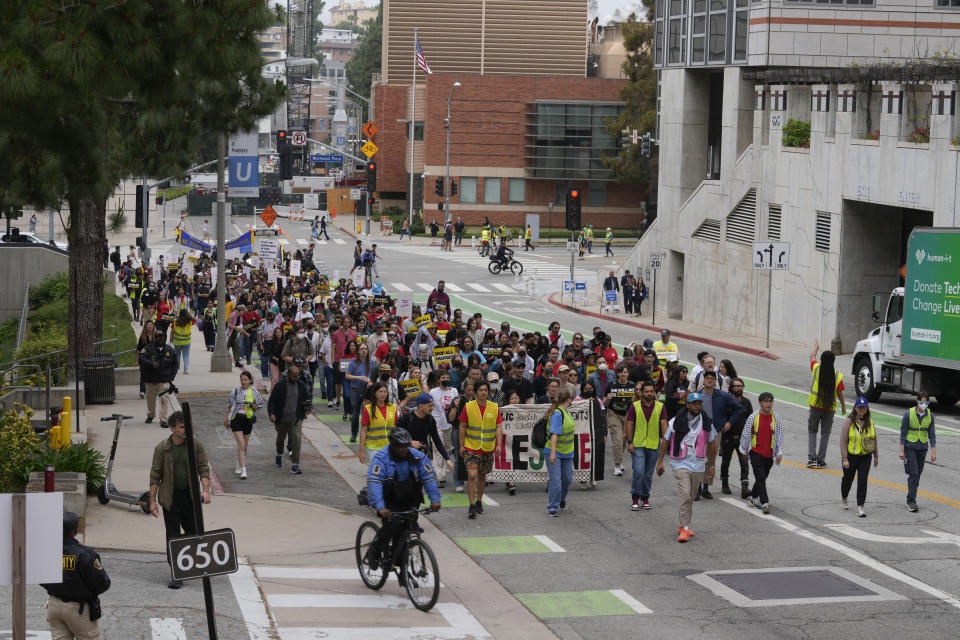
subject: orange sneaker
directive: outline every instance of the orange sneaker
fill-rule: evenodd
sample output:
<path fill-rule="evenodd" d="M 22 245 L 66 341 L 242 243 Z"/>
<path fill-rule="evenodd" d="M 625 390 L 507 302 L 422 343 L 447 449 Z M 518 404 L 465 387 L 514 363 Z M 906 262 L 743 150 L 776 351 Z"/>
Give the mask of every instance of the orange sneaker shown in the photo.
<path fill-rule="evenodd" d="M 695 534 L 694 533 L 689 527 L 685 527 L 685 530 L 688 536 L 692 538 Z"/>
<path fill-rule="evenodd" d="M 678 543 L 684 543 L 688 541 L 690 536 L 688 530 L 681 528 L 678 535 Z"/>

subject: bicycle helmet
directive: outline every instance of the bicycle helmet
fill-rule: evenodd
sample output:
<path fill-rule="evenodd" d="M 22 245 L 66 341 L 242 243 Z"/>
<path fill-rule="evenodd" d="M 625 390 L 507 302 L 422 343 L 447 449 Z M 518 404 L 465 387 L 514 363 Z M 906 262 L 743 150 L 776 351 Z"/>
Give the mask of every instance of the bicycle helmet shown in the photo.
<path fill-rule="evenodd" d="M 401 427 L 397 427 L 392 430 L 388 436 L 388 440 L 391 445 L 399 446 L 410 445 L 412 442 L 412 438 L 409 432 L 405 429 Z"/>

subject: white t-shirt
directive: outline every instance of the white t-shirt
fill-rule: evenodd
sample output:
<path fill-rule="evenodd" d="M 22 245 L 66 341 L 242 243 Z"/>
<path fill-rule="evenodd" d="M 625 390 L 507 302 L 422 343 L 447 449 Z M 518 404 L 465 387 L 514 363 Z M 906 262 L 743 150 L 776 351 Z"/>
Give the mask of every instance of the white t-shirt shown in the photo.
<path fill-rule="evenodd" d="M 333 367 L 331 339 L 328 335 L 321 343 L 318 351 L 326 366 Z"/>
<path fill-rule="evenodd" d="M 314 319 L 314 315 L 309 311 L 303 312 L 305 311 L 297 311 L 295 318 L 295 322 L 300 322 L 303 318 L 307 318 Z"/>
<path fill-rule="evenodd" d="M 451 429 L 452 426 L 447 419 L 447 414 L 451 405 L 459 393 L 455 388 L 449 387 L 445 390 L 441 387 L 437 387 L 430 390 L 429 393 L 434 400 L 432 414 L 434 417 L 439 430 L 444 430 Z"/>

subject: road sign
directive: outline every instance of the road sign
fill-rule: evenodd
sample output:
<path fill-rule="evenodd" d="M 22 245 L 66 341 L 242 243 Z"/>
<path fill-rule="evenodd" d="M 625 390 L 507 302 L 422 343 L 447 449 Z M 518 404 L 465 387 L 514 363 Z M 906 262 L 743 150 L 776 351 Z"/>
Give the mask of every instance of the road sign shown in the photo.
<path fill-rule="evenodd" d="M 263 212 L 259 216 L 266 226 L 271 226 L 275 221 L 277 217 L 277 214 L 271 206 L 267 205 Z"/>
<path fill-rule="evenodd" d="M 359 200 L 361 197 L 361 189 L 357 188 L 351 188 L 349 198 L 352 200 Z"/>
<path fill-rule="evenodd" d="M 638 142 L 638 138 L 639 138 L 637 129 L 632 129 L 631 134 L 631 140 L 632 144 L 637 144 Z"/>
<path fill-rule="evenodd" d="M 228 184 L 230 197 L 259 197 L 258 133 L 254 132 L 239 132 L 229 137 Z"/>
<path fill-rule="evenodd" d="M 361 151 L 366 155 L 368 159 L 374 155 L 378 151 L 378 147 L 371 141 L 367 140 L 361 148 Z"/>
<path fill-rule="evenodd" d="M 375 124 L 371 121 L 367 121 L 361 130 L 365 137 L 369 139 L 373 138 L 378 129 Z"/>
<path fill-rule="evenodd" d="M 171 560 L 171 575 L 174 580 L 183 580 L 235 573 L 238 567 L 234 532 L 228 528 L 207 532 L 201 535 L 195 535 L 173 538 L 168 541 L 168 556 Z"/>
<path fill-rule="evenodd" d="M 650 259 L 649 268 L 655 270 L 660 270 L 662 263 L 662 257 L 663 257 L 661 253 L 650 253 Z"/>
<path fill-rule="evenodd" d="M 291 136 L 292 144 L 295 146 L 304 146 L 307 140 L 306 131 L 293 131 Z"/>
<path fill-rule="evenodd" d="M 753 242 L 753 270 L 788 270 L 790 259 L 790 243 L 784 242 Z"/>
<path fill-rule="evenodd" d="M 574 281 L 570 280 L 564 280 L 563 283 L 563 289 L 565 292 L 569 292 L 574 290 Z"/>
<path fill-rule="evenodd" d="M 570 252 L 579 252 L 579 242 L 575 241 L 566 241 L 566 250 Z"/>
<path fill-rule="evenodd" d="M 325 155 L 319 154 L 312 154 L 310 157 L 310 161 L 315 162 L 337 162 L 341 163 L 345 160 L 343 155 L 329 154 Z"/>

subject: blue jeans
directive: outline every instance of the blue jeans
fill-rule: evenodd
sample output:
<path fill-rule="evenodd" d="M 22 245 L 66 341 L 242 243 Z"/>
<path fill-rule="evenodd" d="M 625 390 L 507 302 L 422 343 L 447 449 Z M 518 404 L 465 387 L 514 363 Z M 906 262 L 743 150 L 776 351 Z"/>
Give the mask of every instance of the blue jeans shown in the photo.
<path fill-rule="evenodd" d="M 189 369 L 190 353 L 190 343 L 185 345 L 173 345 L 178 360 L 181 364 L 181 369 L 185 371 Z"/>
<path fill-rule="evenodd" d="M 359 425 L 360 414 L 362 407 L 362 402 L 364 391 L 364 389 L 350 387 L 351 428 L 351 436 L 358 436 L 360 423 Z"/>
<path fill-rule="evenodd" d="M 565 501 L 567 496 L 569 487 L 573 479 L 573 458 L 563 458 L 557 457 L 556 462 L 551 464 L 549 450 L 545 448 L 544 453 L 544 458 L 549 472 L 548 495 L 548 500 L 547 511 L 557 511 L 561 501 Z"/>
<path fill-rule="evenodd" d="M 258 351 L 261 359 L 260 366 L 262 377 L 266 379 L 270 377 L 269 364 L 269 358 L 265 356 L 265 352 L 269 353 L 272 340 L 264 340 L 263 343 L 264 348 L 261 350 L 258 344 Z"/>
<path fill-rule="evenodd" d="M 458 471 L 461 464 L 459 450 L 459 428 L 458 423 L 452 426 L 451 435 L 451 452 L 454 465 L 454 470 L 453 474 L 454 480 L 455 487 L 461 487 L 465 484 L 460 478 Z"/>
<path fill-rule="evenodd" d="M 337 401 L 334 370 L 332 367 L 324 365 L 324 374 L 326 382 L 327 396 L 328 401 L 332 402 Z"/>
<path fill-rule="evenodd" d="M 649 498 L 652 484 L 652 479 L 655 468 L 658 455 L 658 449 L 650 449 L 643 447 L 635 447 L 632 456 L 632 478 L 631 491 L 632 497 L 639 498 Z"/>
<path fill-rule="evenodd" d="M 919 448 L 912 448 L 909 446 L 904 446 L 905 455 L 904 466 L 905 471 L 908 476 L 908 490 L 906 500 L 908 502 L 915 502 L 920 479 L 923 469 L 927 452 L 927 447 Z"/>
<path fill-rule="evenodd" d="M 242 341 L 241 346 L 241 354 L 249 363 L 252 359 L 253 337 L 248 335 L 249 336 L 241 336 Z"/>

